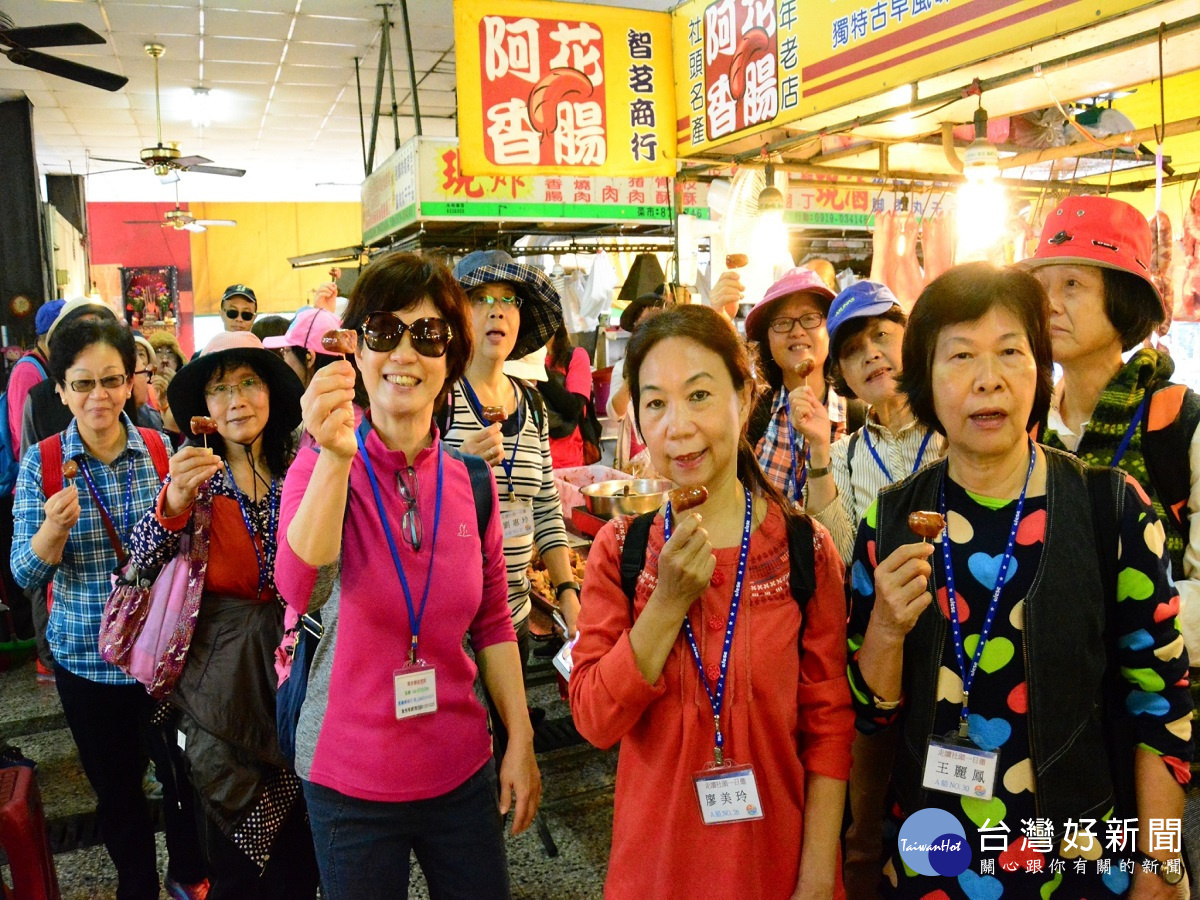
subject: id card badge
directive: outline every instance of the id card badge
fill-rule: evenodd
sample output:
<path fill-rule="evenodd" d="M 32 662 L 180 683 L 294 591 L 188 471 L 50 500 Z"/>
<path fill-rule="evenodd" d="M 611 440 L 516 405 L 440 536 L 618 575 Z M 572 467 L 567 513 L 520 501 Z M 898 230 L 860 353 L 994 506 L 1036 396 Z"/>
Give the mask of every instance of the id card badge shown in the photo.
<path fill-rule="evenodd" d="M 410 664 L 394 671 L 395 714 L 397 721 L 432 713 L 437 711 L 436 674 L 433 666 L 419 660 L 414 664 Z"/>
<path fill-rule="evenodd" d="M 532 499 L 512 499 L 499 502 L 504 541 L 527 536 L 532 534 L 534 530 L 534 521 Z"/>
<path fill-rule="evenodd" d="M 693 776 L 696 791 L 703 823 L 708 826 L 763 819 L 763 813 L 752 766 L 728 762 L 724 765 L 705 769 Z"/>
<path fill-rule="evenodd" d="M 998 764 L 998 752 L 982 750 L 969 740 L 952 733 L 942 737 L 934 737 L 930 741 L 926 758 L 922 784 L 926 789 L 987 801 L 992 799 Z"/>

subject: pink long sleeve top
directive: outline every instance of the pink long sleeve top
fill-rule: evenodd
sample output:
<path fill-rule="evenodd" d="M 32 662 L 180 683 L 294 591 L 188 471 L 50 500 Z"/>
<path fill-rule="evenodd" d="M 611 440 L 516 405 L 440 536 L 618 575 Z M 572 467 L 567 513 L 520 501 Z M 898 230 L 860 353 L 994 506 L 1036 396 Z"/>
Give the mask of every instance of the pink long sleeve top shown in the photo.
<path fill-rule="evenodd" d="M 398 492 L 396 472 L 410 465 L 402 452 L 389 450 L 373 430 L 365 440 L 415 605 L 419 606 L 433 553 L 430 593 L 420 631 L 420 657 L 436 667 L 437 712 L 397 721 L 394 710 L 394 673 L 406 664 L 411 634 L 406 605 L 361 455 L 352 462 L 340 562 L 318 569 L 298 558 L 286 537 L 311 478 L 319 451 L 303 448 L 287 474 L 282 496 L 275 581 L 280 594 L 297 613 L 319 604 L 324 633 L 316 649 L 297 733 L 296 770 L 302 778 L 356 798 L 392 802 L 435 798 L 461 785 L 492 757 L 485 712 L 472 689 L 477 667 L 462 646 L 467 634 L 475 651 L 516 638 L 508 612 L 505 564 L 494 480 L 492 513 L 481 541 L 468 471 L 462 460 L 446 455 L 440 527 L 434 542 L 434 519 L 439 439 L 415 457 L 418 505 L 424 537 L 419 553 L 402 537 L 401 518 L 406 507 Z"/>

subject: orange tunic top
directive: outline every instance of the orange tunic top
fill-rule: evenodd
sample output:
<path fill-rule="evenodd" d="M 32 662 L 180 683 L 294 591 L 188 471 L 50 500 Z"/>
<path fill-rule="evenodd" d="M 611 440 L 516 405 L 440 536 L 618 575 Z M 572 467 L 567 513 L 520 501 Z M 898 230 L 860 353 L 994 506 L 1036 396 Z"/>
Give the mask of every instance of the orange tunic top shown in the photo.
<path fill-rule="evenodd" d="M 692 777 L 713 760 L 714 731 L 711 707 L 682 629 L 657 682 L 648 684 L 637 669 L 628 635 L 632 626 L 631 603 L 621 590 L 619 566 L 627 519 L 616 520 L 601 530 L 589 554 L 570 691 L 572 711 L 579 732 L 602 749 L 621 741 L 617 774 L 613 838 L 605 894 L 611 898 L 660 898 L 705 896 L 788 897 L 796 887 L 802 841 L 805 773 L 812 772 L 843 780 L 849 776 L 854 720 L 846 676 L 843 566 L 829 533 L 815 523 L 817 591 L 807 604 L 802 660 L 797 648 L 801 613 L 790 592 L 786 526 L 775 504 L 752 536 L 741 605 L 731 648 L 722 721 L 727 757 L 753 766 L 765 818 L 757 821 L 709 826 L 703 825 Z M 688 613 L 711 685 L 715 685 L 740 551 L 736 546 L 715 551 L 717 563 L 712 583 Z M 633 606 L 640 613 L 656 586 L 658 557 L 663 545 L 663 519 L 655 518 Z"/>

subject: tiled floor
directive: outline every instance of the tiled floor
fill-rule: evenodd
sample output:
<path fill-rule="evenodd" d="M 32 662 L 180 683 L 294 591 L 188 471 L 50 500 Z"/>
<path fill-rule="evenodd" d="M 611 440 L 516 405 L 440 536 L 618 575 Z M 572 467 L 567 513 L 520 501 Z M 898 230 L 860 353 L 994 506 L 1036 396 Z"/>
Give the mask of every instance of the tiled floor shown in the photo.
<path fill-rule="evenodd" d="M 576 900 L 601 897 L 609 847 L 616 751 L 604 753 L 583 745 L 538 755 L 544 781 L 543 816 L 557 844 L 560 855 L 549 859 L 534 829 L 508 840 L 509 865 L 514 898 Z M 0 674 L 0 734 L 38 763 L 39 784 L 51 830 L 68 818 L 94 811 L 95 798 L 81 770 L 54 689 L 35 682 L 32 662 Z M 102 846 L 91 846 L 55 855 L 55 862 L 64 900 L 110 900 L 115 897 L 115 873 Z M 550 721 L 569 714 L 551 684 L 530 688 L 530 701 L 546 709 Z M 410 897 L 428 897 L 415 865 Z M 165 872 L 166 854 L 161 833 L 159 837 L 160 865 Z"/>

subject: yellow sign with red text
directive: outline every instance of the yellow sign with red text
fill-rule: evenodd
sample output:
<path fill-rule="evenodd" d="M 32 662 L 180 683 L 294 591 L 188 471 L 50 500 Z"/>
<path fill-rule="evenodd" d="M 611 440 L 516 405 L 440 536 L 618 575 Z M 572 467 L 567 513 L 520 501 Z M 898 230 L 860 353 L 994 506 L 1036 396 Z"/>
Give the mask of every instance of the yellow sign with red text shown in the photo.
<path fill-rule="evenodd" d="M 676 166 L 674 102 L 670 15 L 542 0 L 454 0 L 458 112 L 462 171 L 469 176 L 528 174 L 614 177 L 674 175 Z"/>
<path fill-rule="evenodd" d="M 818 3 L 801 0 L 692 0 L 672 10 L 679 157 L 686 157 L 938 74 L 1097 23 L 1145 5 L 1145 0 L 830 0 Z"/>

